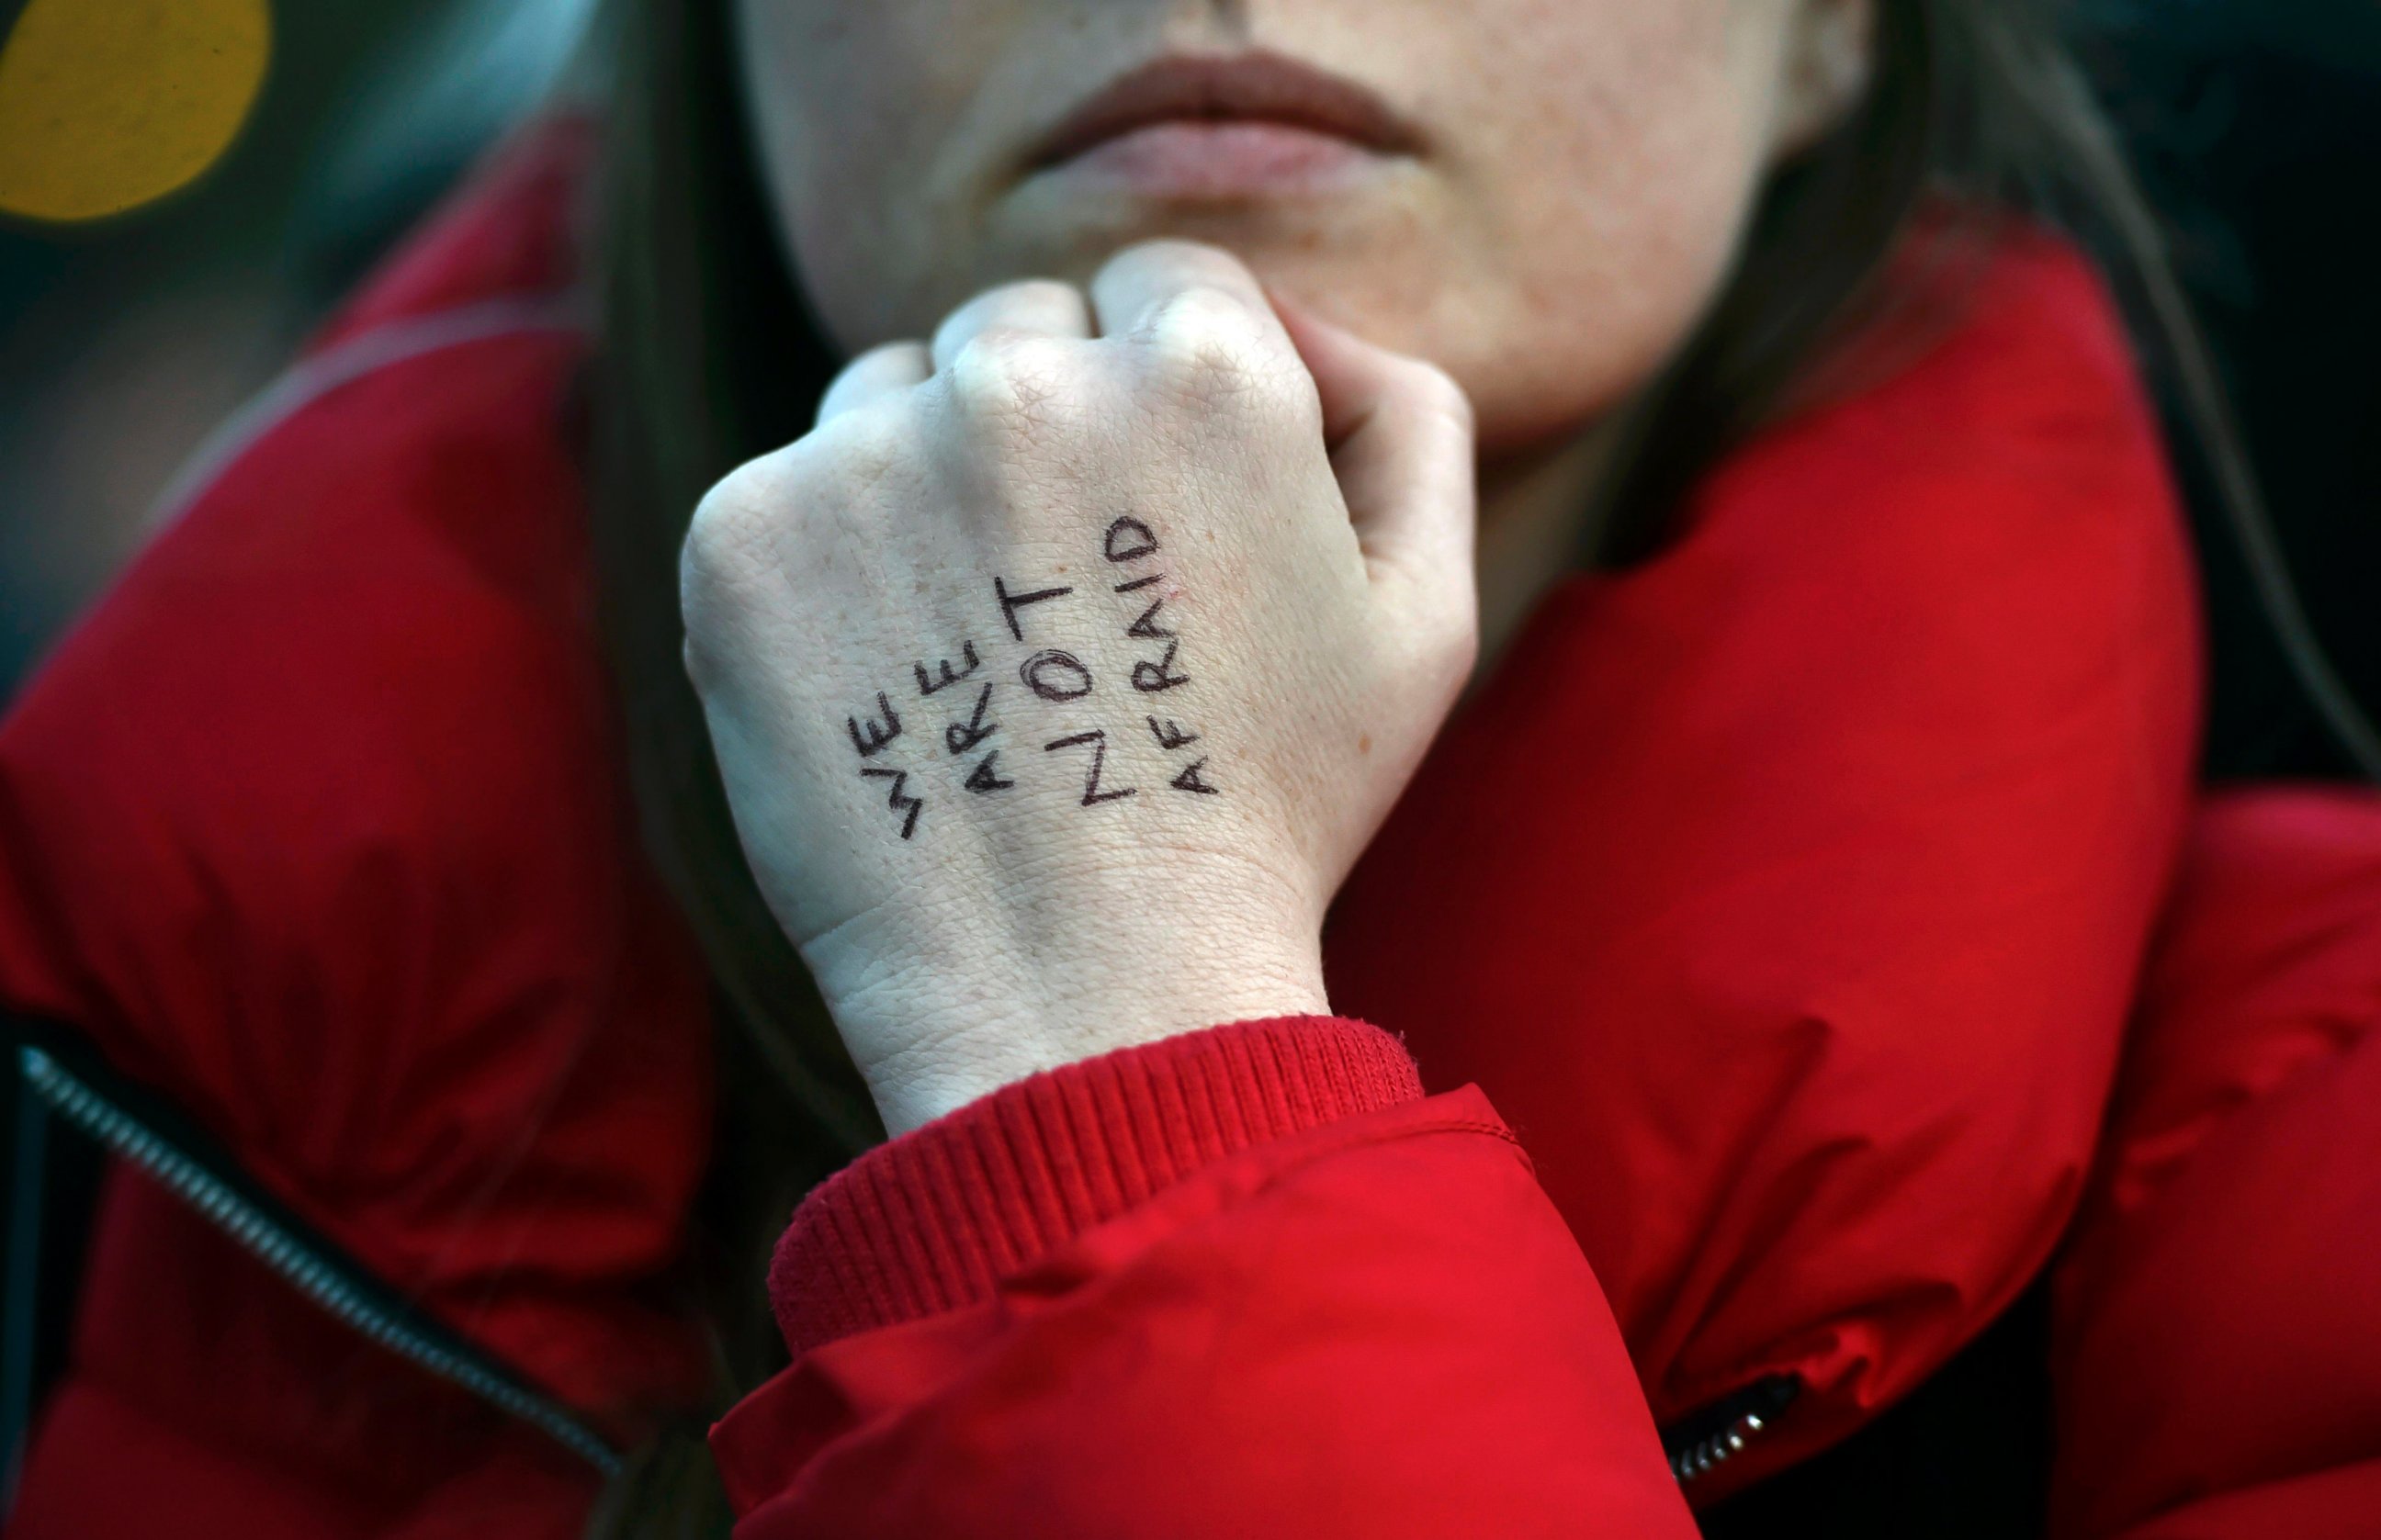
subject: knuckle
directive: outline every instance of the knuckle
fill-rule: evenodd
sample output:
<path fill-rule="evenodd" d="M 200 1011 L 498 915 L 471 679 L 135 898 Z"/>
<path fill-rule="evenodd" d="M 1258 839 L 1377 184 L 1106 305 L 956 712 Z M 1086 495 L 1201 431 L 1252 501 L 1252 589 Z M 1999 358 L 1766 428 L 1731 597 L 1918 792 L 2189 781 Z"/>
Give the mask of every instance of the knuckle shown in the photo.
<path fill-rule="evenodd" d="M 965 346 L 965 341 L 986 333 L 1019 333 L 1051 340 L 1082 334 L 1088 328 L 1088 312 L 1082 295 L 1077 287 L 1056 279 L 1038 278 L 1015 281 L 985 291 L 954 311 L 935 336 L 938 351 L 951 352 Z"/>
<path fill-rule="evenodd" d="M 920 345 L 912 340 L 899 340 L 877 344 L 850 359 L 837 374 L 835 383 L 891 374 L 913 361 Z"/>
<path fill-rule="evenodd" d="M 681 588 L 689 599 L 709 603 L 732 588 L 750 568 L 764 543 L 768 504 L 773 501 L 763 489 L 767 479 L 755 461 L 731 472 L 706 493 L 692 515 L 681 550 Z"/>
<path fill-rule="evenodd" d="M 723 653 L 705 628 L 698 626 L 690 614 L 680 651 L 680 663 L 683 672 L 700 697 L 713 697 L 723 687 L 727 675 Z"/>
<path fill-rule="evenodd" d="M 1476 612 L 1467 595 L 1461 600 L 1445 600 L 1425 616 L 1418 630 L 1427 673 L 1445 692 L 1452 694 L 1469 679 L 1477 663 L 1480 645 Z"/>
<path fill-rule="evenodd" d="M 680 593 L 690 627 L 697 614 L 718 615 L 755 603 L 768 575 L 819 566 L 909 476 L 915 441 L 907 407 L 890 403 L 858 407 L 787 446 L 738 467 L 704 493 L 690 520 L 680 552 Z"/>
<path fill-rule="evenodd" d="M 780 486 L 792 492 L 814 486 L 861 495 L 896 480 L 914 449 L 909 404 L 889 399 L 869 403 L 845 413 L 783 452 L 778 462 Z M 789 509 L 802 500 L 781 493 L 777 502 Z"/>
<path fill-rule="evenodd" d="M 1408 362 L 1410 391 L 1418 408 L 1427 415 L 1442 418 L 1469 438 L 1475 430 L 1474 408 L 1469 394 L 1451 374 L 1433 362 L 1417 359 Z"/>
<path fill-rule="evenodd" d="M 1154 307 L 1144 325 L 1152 344 L 1161 348 L 1191 352 L 1243 347 L 1252 338 L 1252 328 L 1245 309 L 1235 297 L 1211 285 L 1192 284 L 1169 296 Z"/>
<path fill-rule="evenodd" d="M 1451 684 L 1459 684 L 1471 675 L 1480 657 L 1480 637 L 1476 614 L 1469 604 L 1458 606 L 1450 605 L 1440 627 L 1438 651 L 1446 677 Z"/>
<path fill-rule="evenodd" d="M 719 676 L 724 635 L 732 630 L 740 586 L 733 576 L 734 562 L 720 560 L 723 552 L 714 537 L 705 532 L 713 527 L 699 523 L 690 535 L 680 566 L 680 604 L 684 636 L 683 648 L 685 669 L 699 687 L 706 687 Z"/>
<path fill-rule="evenodd" d="M 1034 278 L 1017 281 L 997 291 L 1008 306 L 1032 314 L 1044 315 L 1081 309 L 1081 291 L 1074 285 L 1057 279 Z"/>
<path fill-rule="evenodd" d="M 1227 249 L 1215 244 L 1180 237 L 1158 237 L 1137 242 L 1116 252 L 1104 266 L 1105 272 L 1142 271 L 1190 280 L 1204 278 L 1218 285 L 1249 277 L 1248 267 Z"/>
<path fill-rule="evenodd" d="M 1168 383 L 1208 405 L 1254 394 L 1278 373 L 1260 327 L 1239 300 L 1220 289 L 1195 285 L 1172 296 L 1153 310 L 1145 325 L 1143 340 L 1156 367 Z"/>
<path fill-rule="evenodd" d="M 1477 662 L 1477 643 L 1471 629 L 1433 624 L 1419 627 L 1388 661 L 1395 683 L 1391 686 L 1401 699 L 1435 708 L 1458 697 L 1471 678 Z"/>
<path fill-rule="evenodd" d="M 1411 681 L 1427 693 L 1452 696 L 1470 677 L 1477 662 L 1480 648 L 1476 601 L 1469 582 L 1447 582 L 1434 574 L 1399 576 L 1391 601 L 1399 614 L 1388 657 L 1396 676 Z"/>
<path fill-rule="evenodd" d="M 818 418 L 821 425 L 871 402 L 873 398 L 899 393 L 927 373 L 922 346 L 915 341 L 881 344 L 851 359 L 831 381 L 818 402 Z"/>
<path fill-rule="evenodd" d="M 684 669 L 699 690 L 708 693 L 731 673 L 737 651 L 733 638 L 741 632 L 751 610 L 751 564 L 722 537 L 697 531 L 690 534 L 681 563 L 679 577 Z M 715 530 L 716 525 L 698 526 L 698 531 Z"/>
<path fill-rule="evenodd" d="M 1046 420 L 1068 395 L 1071 360 L 1061 343 L 1042 334 L 993 328 L 975 335 L 954 355 L 945 373 L 946 389 L 954 409 L 965 419 L 994 426 L 1021 426 Z"/>

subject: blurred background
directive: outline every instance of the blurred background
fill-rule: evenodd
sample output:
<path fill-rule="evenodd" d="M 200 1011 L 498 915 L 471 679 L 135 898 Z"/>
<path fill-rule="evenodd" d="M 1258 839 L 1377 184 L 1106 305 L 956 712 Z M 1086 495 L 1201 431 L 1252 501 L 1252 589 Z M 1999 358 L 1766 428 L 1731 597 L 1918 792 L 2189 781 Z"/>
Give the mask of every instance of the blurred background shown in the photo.
<path fill-rule="evenodd" d="M 50 642 L 140 542 L 152 507 L 180 465 L 218 424 L 275 375 L 313 323 L 506 128 L 561 88 L 594 8 L 593 0 L 320 0 L 270 6 L 270 55 L 261 89 L 228 147 L 197 181 L 149 204 L 101 219 L 58 224 L 0 212 L 0 702 L 4 702 Z M 23 0 L 0 0 L 0 30 L 32 14 Z"/>
<path fill-rule="evenodd" d="M 261 88 L 228 147 L 195 182 L 143 206 L 100 219 L 54 224 L 0 212 L 0 703 L 141 539 L 160 492 L 207 434 L 273 376 L 309 328 L 497 136 L 568 81 L 596 0 L 342 0 L 270 7 L 271 53 Z M 2374 0 L 2087 0 L 2078 17 L 2095 80 L 2127 132 L 2151 191 L 2175 229 L 2183 270 L 2219 349 L 2292 558 L 2325 638 L 2367 702 L 2381 697 L 2381 627 L 2364 621 L 2370 578 L 2381 565 L 2381 385 L 2370 362 L 2381 346 L 2381 292 L 2371 256 L 2381 233 L 2381 4 Z M 0 0 L 0 28 L 14 28 L 43 6 L 103 6 L 113 0 Z M 2277 705 L 2272 734 L 2302 734 L 2297 715 Z M 2218 575 L 2217 612 L 2247 601 Z"/>

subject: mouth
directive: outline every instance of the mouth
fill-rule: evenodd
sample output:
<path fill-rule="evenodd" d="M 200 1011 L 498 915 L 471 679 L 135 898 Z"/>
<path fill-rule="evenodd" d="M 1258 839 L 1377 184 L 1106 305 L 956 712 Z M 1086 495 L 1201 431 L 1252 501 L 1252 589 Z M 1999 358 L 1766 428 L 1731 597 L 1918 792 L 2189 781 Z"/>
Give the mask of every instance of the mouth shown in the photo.
<path fill-rule="evenodd" d="M 1134 68 L 1076 106 L 1042 137 L 1027 158 L 1027 175 L 1050 174 L 1163 199 L 1231 199 L 1321 187 L 1423 150 L 1421 135 L 1370 90 L 1277 54 L 1256 52 L 1228 55 L 1176 55 Z"/>

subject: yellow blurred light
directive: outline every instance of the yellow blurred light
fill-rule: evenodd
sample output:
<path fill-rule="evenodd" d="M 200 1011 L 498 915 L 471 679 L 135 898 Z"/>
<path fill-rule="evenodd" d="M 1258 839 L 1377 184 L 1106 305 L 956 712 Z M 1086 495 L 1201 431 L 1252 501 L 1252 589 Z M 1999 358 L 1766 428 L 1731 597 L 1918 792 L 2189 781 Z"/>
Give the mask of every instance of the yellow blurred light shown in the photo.
<path fill-rule="evenodd" d="M 115 213 L 164 196 L 199 176 L 228 149 L 259 93 L 271 51 L 269 0 L 29 0 L 0 52 L 0 211 L 50 221 L 85 220 Z"/>

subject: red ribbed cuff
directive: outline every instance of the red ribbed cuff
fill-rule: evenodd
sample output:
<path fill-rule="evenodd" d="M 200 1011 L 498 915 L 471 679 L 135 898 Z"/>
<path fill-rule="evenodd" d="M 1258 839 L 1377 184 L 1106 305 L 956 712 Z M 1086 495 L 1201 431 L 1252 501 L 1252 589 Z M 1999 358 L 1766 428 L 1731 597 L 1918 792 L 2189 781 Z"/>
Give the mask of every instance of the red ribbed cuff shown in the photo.
<path fill-rule="evenodd" d="M 815 1190 L 798 1209 L 775 1255 L 768 1285 L 779 1327 L 795 1355 L 843 1337 L 963 1306 L 990 1296 L 996 1281 L 1207 1165 L 1255 1145 L 1422 1097 L 1414 1063 L 1398 1040 L 1366 1024 L 1339 1018 L 1295 1017 L 1236 1024 L 1127 1049 L 1028 1078 L 872 1151 Z"/>

